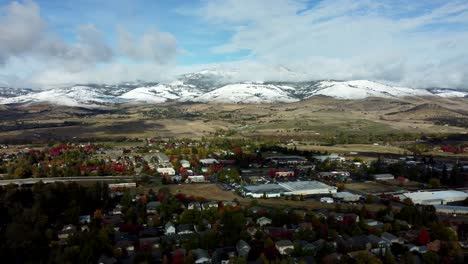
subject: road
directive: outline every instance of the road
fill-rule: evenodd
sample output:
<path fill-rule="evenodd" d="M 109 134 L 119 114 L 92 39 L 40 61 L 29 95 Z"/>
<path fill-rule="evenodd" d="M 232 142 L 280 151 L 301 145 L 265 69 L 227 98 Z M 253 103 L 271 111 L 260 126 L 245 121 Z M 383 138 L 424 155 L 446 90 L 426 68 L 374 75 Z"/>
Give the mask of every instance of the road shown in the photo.
<path fill-rule="evenodd" d="M 136 176 L 84 176 L 82 177 L 69 177 L 47 178 L 34 178 L 18 179 L 0 180 L 0 186 L 3 186 L 11 184 L 22 185 L 24 184 L 29 185 L 34 184 L 40 181 L 45 183 L 64 182 L 78 182 L 101 181 L 109 181 L 130 180 L 134 180 L 140 178 Z"/>

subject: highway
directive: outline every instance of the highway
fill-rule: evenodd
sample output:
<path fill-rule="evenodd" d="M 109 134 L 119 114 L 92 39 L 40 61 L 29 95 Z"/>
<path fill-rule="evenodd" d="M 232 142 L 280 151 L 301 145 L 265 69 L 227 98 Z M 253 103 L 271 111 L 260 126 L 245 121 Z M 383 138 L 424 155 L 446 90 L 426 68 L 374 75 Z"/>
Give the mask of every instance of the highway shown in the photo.
<path fill-rule="evenodd" d="M 0 180 L 0 186 L 3 186 L 11 184 L 21 185 L 25 184 L 27 185 L 31 185 L 41 181 L 45 183 L 64 182 L 76 182 L 99 181 L 111 181 L 130 180 L 134 180 L 140 178 L 137 176 L 84 176 L 82 177 L 68 177 L 46 178 L 34 178 L 16 179 Z"/>

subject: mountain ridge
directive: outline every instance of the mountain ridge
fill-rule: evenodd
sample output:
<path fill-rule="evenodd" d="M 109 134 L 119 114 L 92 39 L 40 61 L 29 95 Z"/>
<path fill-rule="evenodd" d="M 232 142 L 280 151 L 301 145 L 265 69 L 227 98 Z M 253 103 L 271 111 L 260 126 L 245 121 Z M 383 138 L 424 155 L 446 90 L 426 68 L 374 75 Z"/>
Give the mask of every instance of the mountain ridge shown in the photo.
<path fill-rule="evenodd" d="M 181 102 L 214 103 L 241 104 L 264 104 L 297 102 L 317 96 L 327 96 L 337 99 L 355 100 L 375 97 L 397 99 L 408 97 L 432 97 L 453 98 L 468 97 L 468 92 L 452 89 L 435 88 L 423 89 L 386 85 L 375 81 L 365 80 L 337 81 L 331 80 L 291 82 L 238 82 L 229 80 L 230 73 L 211 71 L 203 71 L 194 73 L 181 75 L 176 81 L 165 83 L 145 82 L 137 82 L 112 85 L 100 84 L 85 84 L 45 90 L 20 89 L 4 87 L 0 87 L 0 105 L 44 103 L 49 103 L 68 106 L 93 107 L 100 107 L 127 103 L 150 104 L 159 104 L 172 101 Z"/>

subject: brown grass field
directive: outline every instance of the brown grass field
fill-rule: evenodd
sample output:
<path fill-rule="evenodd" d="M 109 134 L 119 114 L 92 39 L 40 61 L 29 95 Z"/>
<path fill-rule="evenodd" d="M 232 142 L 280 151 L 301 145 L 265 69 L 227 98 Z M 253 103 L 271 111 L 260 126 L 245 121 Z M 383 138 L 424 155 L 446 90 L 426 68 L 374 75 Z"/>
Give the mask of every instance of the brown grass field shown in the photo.
<path fill-rule="evenodd" d="M 231 191 L 223 191 L 214 184 L 184 184 L 182 185 L 169 185 L 167 186 L 173 194 L 180 193 L 190 196 L 199 197 L 203 197 L 209 200 L 220 201 L 232 201 L 236 199 L 243 205 L 249 205 L 253 199 L 241 197 Z M 260 205 L 271 207 L 283 207 L 300 208 L 309 210 L 326 209 L 335 209 L 338 204 L 329 204 L 312 201 L 298 201 L 286 200 L 282 198 L 274 199 L 257 199 Z M 371 211 L 377 211 L 386 207 L 384 205 L 372 204 L 365 204 L 366 208 Z M 360 209 L 362 205 L 340 204 L 341 209 Z"/>

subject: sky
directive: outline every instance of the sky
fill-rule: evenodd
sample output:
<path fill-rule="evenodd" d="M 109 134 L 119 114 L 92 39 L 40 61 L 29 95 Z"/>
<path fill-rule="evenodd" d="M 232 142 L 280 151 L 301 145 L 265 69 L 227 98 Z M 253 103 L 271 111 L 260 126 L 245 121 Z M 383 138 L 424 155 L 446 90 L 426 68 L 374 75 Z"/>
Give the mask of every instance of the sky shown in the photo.
<path fill-rule="evenodd" d="M 239 81 L 300 81 L 329 79 L 342 80 L 367 79 L 397 85 L 420 88 L 445 87 L 468 89 L 468 0 L 425 0 L 417 1 L 395 0 L 150 0 L 26 0 L 12 1 L 0 0 L 0 86 L 44 88 L 80 83 L 116 83 L 134 81 L 171 81 L 179 74 L 207 69 L 216 69 L 222 72 L 229 72 Z"/>

